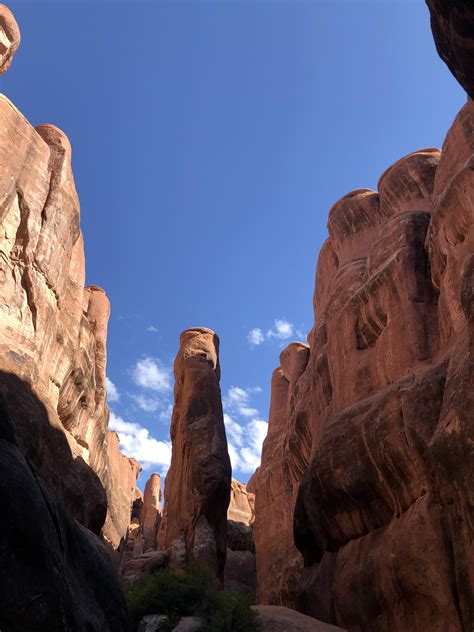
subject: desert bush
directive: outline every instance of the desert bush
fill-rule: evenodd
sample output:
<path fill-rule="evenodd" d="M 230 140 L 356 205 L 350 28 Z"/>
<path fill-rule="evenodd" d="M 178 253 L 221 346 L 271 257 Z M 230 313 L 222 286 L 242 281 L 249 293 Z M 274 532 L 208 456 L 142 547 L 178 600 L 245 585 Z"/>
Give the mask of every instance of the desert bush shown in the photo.
<path fill-rule="evenodd" d="M 126 597 L 135 630 L 142 617 L 148 614 L 162 614 L 167 615 L 169 622 L 162 627 L 163 632 L 173 629 L 182 616 L 199 616 L 206 622 L 203 632 L 253 632 L 258 630 L 256 617 L 250 607 L 254 600 L 254 595 L 236 595 L 219 591 L 216 581 L 204 567 L 194 566 L 189 572 L 184 574 L 165 569 L 161 569 L 145 580 L 138 582 L 128 589 Z"/>

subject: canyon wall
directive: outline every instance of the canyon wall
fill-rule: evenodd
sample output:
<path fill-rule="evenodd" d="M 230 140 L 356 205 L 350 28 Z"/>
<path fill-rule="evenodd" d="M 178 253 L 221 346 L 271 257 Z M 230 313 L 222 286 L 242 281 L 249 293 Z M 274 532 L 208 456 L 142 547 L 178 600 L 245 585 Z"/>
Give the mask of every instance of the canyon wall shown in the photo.
<path fill-rule="evenodd" d="M 341 198 L 330 210 L 328 224 L 329 238 L 321 249 L 317 267 L 314 301 L 315 324 L 309 335 L 309 355 L 292 388 L 282 365 L 273 375 L 269 429 L 262 455 L 262 462 L 248 486 L 256 492 L 255 540 L 257 549 L 258 599 L 262 603 L 291 605 L 315 617 L 357 632 L 460 631 L 474 628 L 474 466 L 474 104 L 469 98 L 448 132 L 442 149 L 423 149 L 400 159 L 380 177 L 377 192 L 361 188 Z M 472 11 L 466 3 L 434 2 L 429 2 L 438 51 L 471 95 L 474 77 Z"/>
<path fill-rule="evenodd" d="M 105 400 L 106 337 L 110 306 L 104 291 L 96 286 L 85 287 L 85 267 L 83 239 L 80 229 L 80 210 L 71 167 L 71 147 L 65 134 L 51 124 L 33 127 L 4 95 L 0 95 L 0 280 L 1 287 L 0 308 L 0 387 L 8 397 L 12 414 L 17 418 L 17 430 L 22 451 L 34 463 L 74 517 L 93 532 L 99 533 L 109 512 L 107 525 L 115 525 L 104 533 L 116 548 L 126 533 L 134 481 L 128 481 L 128 506 L 123 507 L 122 490 L 111 482 L 109 462 L 122 459 L 116 442 L 108 449 L 108 410 Z M 13 374 L 32 384 L 35 394 L 45 407 L 48 416 L 41 417 L 28 402 L 9 390 L 8 374 Z M 139 468 L 132 466 L 136 481 Z"/>
<path fill-rule="evenodd" d="M 295 547 L 293 535 L 293 511 L 299 483 L 309 458 L 310 439 L 306 426 L 306 413 L 298 403 L 299 379 L 307 364 L 310 352 L 307 344 L 293 342 L 280 354 L 280 367 L 274 371 L 271 383 L 271 396 L 267 436 L 263 444 L 261 465 L 246 487 L 255 493 L 255 514 L 254 533 L 257 567 L 257 602 L 266 604 L 295 607 L 294 589 L 303 564 L 301 555 Z"/>
<path fill-rule="evenodd" d="M 109 413 L 105 400 L 106 337 L 110 306 L 104 291 L 96 286 L 85 287 L 85 265 L 79 206 L 71 165 L 71 147 L 65 134 L 50 124 L 34 128 L 4 95 L 0 96 L 0 394 L 4 407 L 0 427 L 4 455 L 1 493 L 7 515 L 0 533 L 2 573 L 1 591 L 6 600 L 0 616 L 0 627 L 5 630 L 29 629 L 120 630 L 128 628 L 127 608 L 103 544 L 95 535 L 103 535 L 116 549 L 126 536 L 133 493 L 140 465 L 119 453 L 118 440 L 107 431 Z M 9 67 L 20 40 L 19 30 L 9 9 L 0 4 L 0 75 Z"/>
<path fill-rule="evenodd" d="M 204 563 L 222 581 L 226 557 L 227 517 L 231 485 L 231 469 L 224 426 L 220 387 L 219 342 L 217 335 L 208 328 L 193 328 L 181 333 L 180 348 L 174 364 L 175 385 L 174 392 L 174 406 L 171 425 L 172 455 L 171 464 L 165 482 L 165 508 L 158 535 L 158 548 L 170 550 L 170 563 L 172 567 L 185 569 L 194 560 Z"/>

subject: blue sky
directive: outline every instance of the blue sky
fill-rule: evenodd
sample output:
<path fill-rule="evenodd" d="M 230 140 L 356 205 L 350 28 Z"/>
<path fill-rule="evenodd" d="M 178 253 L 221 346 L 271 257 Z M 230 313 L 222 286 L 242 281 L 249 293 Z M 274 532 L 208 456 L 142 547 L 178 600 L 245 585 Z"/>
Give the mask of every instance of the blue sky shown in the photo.
<path fill-rule="evenodd" d="M 22 43 L 10 71 L 0 79 L 0 88 L 34 124 L 54 123 L 67 133 L 73 146 L 73 168 L 81 202 L 88 282 L 104 286 L 112 303 L 108 343 L 109 398 L 115 424 L 127 450 L 145 463 L 144 478 L 153 470 L 164 472 L 169 455 L 169 427 L 173 380 L 171 370 L 180 332 L 191 326 L 211 326 L 221 339 L 222 388 L 235 477 L 246 482 L 258 461 L 268 413 L 270 380 L 283 344 L 306 335 L 312 324 L 312 297 L 317 253 L 326 236 L 326 214 L 335 200 L 356 187 L 375 187 L 379 175 L 400 156 L 422 147 L 439 146 L 465 96 L 435 52 L 425 2 L 249 2 L 68 2 L 8 2 L 22 29 Z"/>

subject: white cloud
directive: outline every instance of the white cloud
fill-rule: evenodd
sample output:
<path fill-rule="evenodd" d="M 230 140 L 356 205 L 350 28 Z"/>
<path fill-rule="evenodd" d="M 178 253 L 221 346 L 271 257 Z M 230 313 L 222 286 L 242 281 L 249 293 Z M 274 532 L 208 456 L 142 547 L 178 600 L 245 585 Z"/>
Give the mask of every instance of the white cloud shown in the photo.
<path fill-rule="evenodd" d="M 267 334 L 267 338 L 275 338 L 281 340 L 285 340 L 293 336 L 294 329 L 294 325 L 288 321 L 284 319 L 277 319 L 274 321 L 274 325 L 272 329 L 268 330 Z"/>
<path fill-rule="evenodd" d="M 224 419 L 228 441 L 228 446 L 229 454 L 233 470 L 237 470 L 243 473 L 253 473 L 260 464 L 262 445 L 267 433 L 268 425 L 266 421 L 259 419 L 254 419 L 246 424 L 240 424 L 227 414 L 225 414 Z"/>
<path fill-rule="evenodd" d="M 265 338 L 264 334 L 260 328 L 254 328 L 248 333 L 247 338 L 251 346 L 257 346 L 263 343 Z"/>
<path fill-rule="evenodd" d="M 120 441 L 120 446 L 123 453 L 138 460 L 145 469 L 154 465 L 169 466 L 171 459 L 171 443 L 167 441 L 160 441 L 150 436 L 149 430 L 136 423 L 125 421 L 111 411 L 110 416 L 109 428 L 116 431 L 119 435 Z"/>
<path fill-rule="evenodd" d="M 160 403 L 157 399 L 153 397 L 148 397 L 140 394 L 138 395 L 131 395 L 132 398 L 140 408 L 146 412 L 151 413 L 155 412 L 159 407 Z"/>
<path fill-rule="evenodd" d="M 106 388 L 107 398 L 108 402 L 118 402 L 120 399 L 120 394 L 117 388 L 110 378 L 106 377 Z"/>
<path fill-rule="evenodd" d="M 259 328 L 255 328 L 250 331 L 247 337 L 249 343 L 251 347 L 258 346 L 262 344 L 266 340 L 272 340 L 285 341 L 295 336 L 300 339 L 304 339 L 304 335 L 299 330 L 295 328 L 295 325 L 284 318 L 275 319 L 272 327 L 265 333 Z"/>
<path fill-rule="evenodd" d="M 227 412 L 233 413 L 247 417 L 251 417 L 258 416 L 259 413 L 257 409 L 249 406 L 250 399 L 252 395 L 261 391 L 261 387 L 245 388 L 235 386 L 231 386 L 223 400 L 223 405 Z"/>
<path fill-rule="evenodd" d="M 235 386 L 231 386 L 223 400 L 224 410 L 224 420 L 228 442 L 228 449 L 233 469 L 243 473 L 251 473 L 260 465 L 261 448 L 267 429 L 267 422 L 259 418 L 259 411 L 251 405 L 251 399 L 257 393 L 261 392 L 261 387 L 246 388 Z"/>
<path fill-rule="evenodd" d="M 146 330 L 149 332 L 156 333 L 158 333 L 159 329 L 152 325 L 149 325 Z"/>
<path fill-rule="evenodd" d="M 171 371 L 152 358 L 148 357 L 138 361 L 132 371 L 132 376 L 135 383 L 139 386 L 143 388 L 161 392 L 165 392 L 171 390 Z"/>
<path fill-rule="evenodd" d="M 239 410 L 240 414 L 246 417 L 253 417 L 257 415 L 258 415 L 258 410 L 254 408 L 242 406 Z"/>

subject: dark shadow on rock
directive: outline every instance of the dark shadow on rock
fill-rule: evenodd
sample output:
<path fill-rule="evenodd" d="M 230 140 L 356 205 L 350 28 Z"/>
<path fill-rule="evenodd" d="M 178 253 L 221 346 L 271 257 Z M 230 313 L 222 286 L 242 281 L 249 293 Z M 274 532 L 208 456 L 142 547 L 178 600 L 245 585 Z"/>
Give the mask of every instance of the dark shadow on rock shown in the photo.
<path fill-rule="evenodd" d="M 81 457 L 74 457 L 63 430 L 50 425 L 54 415 L 48 415 L 48 411 L 33 391 L 30 384 L 20 379 L 13 373 L 0 370 L 0 395 L 3 395 L 8 404 L 8 411 L 16 433 L 17 445 L 21 452 L 37 469 L 63 503 L 65 507 L 73 517 L 90 530 L 99 535 L 107 514 L 107 499 L 105 490 L 96 474 Z"/>
<path fill-rule="evenodd" d="M 33 393 L 29 384 L 21 381 L 14 375 L 0 372 L 0 502 L 3 509 L 3 517 L 0 527 L 0 631 L 5 632 L 119 632 L 129 630 L 127 605 L 105 547 L 99 538 L 76 521 L 66 510 L 40 471 L 43 465 L 40 450 L 46 440 L 55 443 L 50 453 L 58 460 L 48 465 L 49 471 L 56 465 L 56 485 L 62 475 L 68 482 L 87 466 L 83 461 L 78 471 L 66 440 L 59 429 L 47 429 L 43 424 L 48 422 L 47 411 Z M 81 480 L 76 490 L 88 492 Z M 39 464 L 34 464 L 30 454 L 34 455 Z M 29 446 L 39 438 L 40 445 Z M 27 445 L 27 427 L 31 431 Z M 70 471 L 63 471 L 62 467 L 70 467 Z M 38 419 L 42 425 L 38 428 Z"/>

